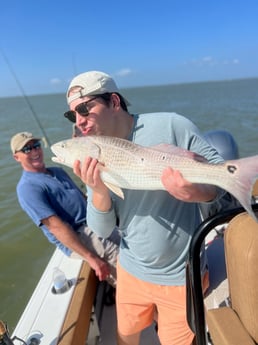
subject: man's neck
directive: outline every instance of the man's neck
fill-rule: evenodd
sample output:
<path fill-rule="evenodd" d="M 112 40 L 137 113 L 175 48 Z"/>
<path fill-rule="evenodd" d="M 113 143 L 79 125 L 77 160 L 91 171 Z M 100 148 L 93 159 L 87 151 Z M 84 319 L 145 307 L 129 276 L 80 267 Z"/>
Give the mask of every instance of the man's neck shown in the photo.
<path fill-rule="evenodd" d="M 43 173 L 48 174 L 49 172 L 45 166 L 43 167 L 38 169 L 34 168 L 36 169 L 31 168 L 29 169 L 25 167 L 23 167 L 24 171 L 28 172 L 37 173 Z"/>
<path fill-rule="evenodd" d="M 113 135 L 115 136 L 124 139 L 129 139 L 133 130 L 134 126 L 134 117 L 130 114 L 126 112 L 124 112 L 118 120 L 119 122 L 117 126 L 117 134 Z"/>

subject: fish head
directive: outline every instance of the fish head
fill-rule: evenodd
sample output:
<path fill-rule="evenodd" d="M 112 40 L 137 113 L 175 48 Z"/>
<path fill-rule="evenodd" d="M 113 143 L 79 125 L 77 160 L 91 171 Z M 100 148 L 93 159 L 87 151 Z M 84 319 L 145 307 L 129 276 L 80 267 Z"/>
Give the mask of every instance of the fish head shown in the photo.
<path fill-rule="evenodd" d="M 75 144 L 71 139 L 67 140 L 64 140 L 56 143 L 51 146 L 52 151 L 55 155 L 56 156 L 52 157 L 52 161 L 58 163 L 65 165 L 69 167 L 73 167 L 74 161 L 79 158 L 78 151 L 78 145 Z"/>
<path fill-rule="evenodd" d="M 93 143 L 89 138 L 85 137 L 76 137 L 71 139 L 63 140 L 52 145 L 51 148 L 52 151 L 55 155 L 55 157 L 52 157 L 52 161 L 72 168 L 76 160 L 79 160 L 81 162 L 88 156 L 98 159 L 99 155 L 99 150 L 98 146 Z"/>

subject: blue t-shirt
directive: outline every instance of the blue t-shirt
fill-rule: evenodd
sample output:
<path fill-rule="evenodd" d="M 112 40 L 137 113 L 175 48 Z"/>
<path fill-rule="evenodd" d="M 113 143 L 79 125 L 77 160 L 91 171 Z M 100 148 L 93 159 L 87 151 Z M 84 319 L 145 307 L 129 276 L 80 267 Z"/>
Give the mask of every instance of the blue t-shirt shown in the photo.
<path fill-rule="evenodd" d="M 58 167 L 46 168 L 50 174 L 24 171 L 17 186 L 17 194 L 19 202 L 22 208 L 29 216 L 38 227 L 40 227 L 51 243 L 53 243 L 67 255 L 70 255 L 71 250 L 66 247 L 49 231 L 47 227 L 42 224 L 41 220 L 49 217 L 55 215 L 59 217 L 76 231 L 80 224 L 86 221 L 86 202 L 85 198 L 80 190 L 64 170 Z"/>
<path fill-rule="evenodd" d="M 116 219 L 119 219 L 119 225 L 122 235 L 119 258 L 121 266 L 128 272 L 142 280 L 162 285 L 185 285 L 185 264 L 192 235 L 201 221 L 198 203 L 189 203 L 177 200 L 166 191 L 148 191 L 124 190 L 124 201 L 112 193 L 113 207 L 109 212 L 101 212 L 94 208 L 91 201 L 92 191 L 88 189 L 88 200 L 87 221 L 90 228 L 100 236 L 107 237 L 114 227 Z M 134 126 L 130 140 L 143 146 L 153 146 L 162 143 L 172 144 L 197 153 L 205 157 L 212 163 L 223 162 L 222 158 L 216 152 L 202 137 L 199 131 L 193 123 L 184 117 L 174 113 L 151 113 L 147 114 L 134 115 Z"/>

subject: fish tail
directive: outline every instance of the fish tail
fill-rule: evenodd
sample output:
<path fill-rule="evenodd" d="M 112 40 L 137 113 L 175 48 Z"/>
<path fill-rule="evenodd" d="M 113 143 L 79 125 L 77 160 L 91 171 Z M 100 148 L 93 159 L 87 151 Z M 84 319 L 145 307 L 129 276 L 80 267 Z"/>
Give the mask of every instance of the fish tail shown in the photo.
<path fill-rule="evenodd" d="M 253 187 L 258 177 L 258 156 L 254 156 L 225 162 L 227 170 L 230 176 L 233 177 L 232 181 L 233 183 L 231 188 L 230 193 L 235 196 L 249 214 L 258 222 L 258 219 L 254 213 L 251 204 Z"/>

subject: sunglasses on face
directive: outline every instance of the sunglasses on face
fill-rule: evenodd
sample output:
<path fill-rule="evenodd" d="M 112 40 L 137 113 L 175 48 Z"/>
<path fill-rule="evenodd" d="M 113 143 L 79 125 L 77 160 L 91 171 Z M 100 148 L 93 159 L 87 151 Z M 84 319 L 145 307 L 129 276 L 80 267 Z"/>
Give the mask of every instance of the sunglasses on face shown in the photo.
<path fill-rule="evenodd" d="M 76 113 L 77 113 L 81 116 L 85 117 L 89 115 L 89 111 L 88 106 L 89 103 L 97 98 L 99 98 L 99 96 L 96 96 L 85 102 L 81 103 L 76 106 L 74 111 L 71 110 L 64 113 L 64 116 L 69 120 L 74 123 L 76 122 Z"/>
<path fill-rule="evenodd" d="M 38 142 L 34 142 L 33 144 L 24 146 L 24 147 L 19 151 L 24 153 L 26 154 L 30 153 L 33 149 L 37 150 L 41 148 L 41 144 L 40 141 L 36 141 Z"/>

